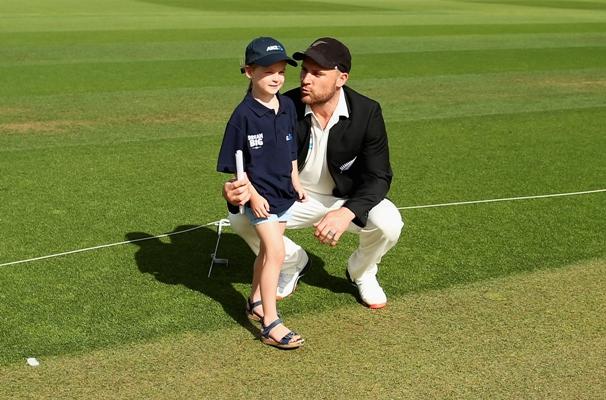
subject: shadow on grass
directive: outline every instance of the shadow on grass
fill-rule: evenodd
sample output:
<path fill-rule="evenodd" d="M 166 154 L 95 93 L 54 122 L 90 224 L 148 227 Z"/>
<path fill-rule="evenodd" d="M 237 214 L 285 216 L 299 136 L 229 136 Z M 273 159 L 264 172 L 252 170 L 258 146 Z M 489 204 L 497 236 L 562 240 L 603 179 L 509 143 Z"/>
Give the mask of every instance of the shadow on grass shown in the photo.
<path fill-rule="evenodd" d="M 323 288 L 336 294 L 339 293 L 346 293 L 356 297 L 358 296 L 357 289 L 350 284 L 345 277 L 346 264 L 346 260 L 344 260 L 343 265 L 342 276 L 340 277 L 329 274 L 326 270 L 324 261 L 316 255 L 307 251 L 308 255 L 312 262 L 312 267 L 305 276 L 301 278 L 301 281 L 308 285 Z M 358 299 L 359 303 L 362 300 Z"/>
<path fill-rule="evenodd" d="M 234 287 L 234 283 L 250 283 L 252 279 L 252 269 L 244 266 L 252 266 L 254 259 L 253 254 L 247 250 L 246 244 L 234 234 L 222 234 L 219 254 L 238 254 L 237 258 L 230 255 L 230 265 L 226 267 L 221 265 L 215 265 L 211 277 L 207 277 L 211 259 L 210 255 L 214 250 L 217 238 L 217 233 L 214 229 L 205 227 L 185 233 L 172 235 L 162 240 L 143 232 L 131 232 L 126 234 L 126 240 L 140 240 L 132 244 L 140 247 L 135 255 L 135 260 L 139 269 L 142 273 L 153 275 L 159 282 L 172 285 L 181 285 L 210 297 L 221 305 L 226 313 L 236 322 L 254 334 L 258 334 L 258 328 L 252 325 L 246 316 L 244 310 L 246 298 Z M 173 233 L 195 228 L 192 224 L 175 227 Z"/>
<path fill-rule="evenodd" d="M 204 227 L 184 233 L 172 235 L 162 240 L 144 232 L 131 232 L 126 234 L 126 239 L 139 248 L 135 255 L 135 260 L 141 273 L 153 275 L 159 282 L 171 285 L 182 285 L 209 297 L 220 304 L 227 315 L 254 335 L 258 335 L 259 331 L 247 318 L 244 312 L 246 297 L 234 287 L 236 283 L 250 284 L 252 280 L 252 267 L 254 260 L 254 255 L 243 240 L 233 233 L 222 233 L 217 258 L 229 258 L 229 265 L 215 264 L 210 279 L 208 275 L 211 259 L 210 255 L 215 249 L 217 234 L 215 229 Z M 327 289 L 335 293 L 350 293 L 355 295 L 357 291 L 344 278 L 332 276 L 325 270 L 323 260 L 309 252 L 313 267 L 301 280 L 307 284 Z M 175 227 L 173 233 L 195 228 L 192 224 Z"/>

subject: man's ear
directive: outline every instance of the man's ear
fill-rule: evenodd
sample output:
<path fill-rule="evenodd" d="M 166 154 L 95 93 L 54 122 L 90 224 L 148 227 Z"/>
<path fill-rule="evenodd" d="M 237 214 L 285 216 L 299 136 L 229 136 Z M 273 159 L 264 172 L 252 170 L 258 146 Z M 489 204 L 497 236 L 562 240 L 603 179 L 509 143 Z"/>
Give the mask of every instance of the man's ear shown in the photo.
<path fill-rule="evenodd" d="M 349 74 L 344 72 L 340 72 L 340 74 L 337 80 L 336 84 L 337 88 L 340 88 L 345 85 L 348 79 L 349 75 Z"/>

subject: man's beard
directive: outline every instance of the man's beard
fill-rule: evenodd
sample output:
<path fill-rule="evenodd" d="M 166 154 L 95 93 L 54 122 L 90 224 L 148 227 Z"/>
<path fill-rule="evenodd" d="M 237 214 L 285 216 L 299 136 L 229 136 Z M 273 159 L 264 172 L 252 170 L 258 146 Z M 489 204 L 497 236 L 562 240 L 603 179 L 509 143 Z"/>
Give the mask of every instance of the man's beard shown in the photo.
<path fill-rule="evenodd" d="M 334 97 L 337 91 L 335 90 L 328 93 L 319 94 L 321 95 L 314 94 L 313 99 L 311 94 L 304 94 L 301 91 L 301 100 L 304 104 L 309 105 L 320 105 L 326 103 Z"/>

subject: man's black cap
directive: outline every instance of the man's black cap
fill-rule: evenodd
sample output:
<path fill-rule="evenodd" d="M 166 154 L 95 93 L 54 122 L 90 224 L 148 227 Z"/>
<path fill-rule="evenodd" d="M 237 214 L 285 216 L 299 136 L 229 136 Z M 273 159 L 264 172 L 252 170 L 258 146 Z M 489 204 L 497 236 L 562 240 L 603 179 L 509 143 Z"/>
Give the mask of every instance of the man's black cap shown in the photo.
<path fill-rule="evenodd" d="M 297 63 L 287 55 L 284 46 L 278 41 L 270 37 L 258 37 L 250 42 L 246 48 L 245 53 L 245 65 L 250 65 L 254 64 L 262 66 L 269 66 L 281 61 L 285 61 L 289 64 L 296 67 Z M 244 73 L 244 68 L 241 68 L 241 72 Z"/>
<path fill-rule="evenodd" d="M 333 38 L 327 37 L 316 39 L 304 52 L 297 52 L 292 55 L 295 60 L 302 60 L 307 57 L 315 62 L 322 67 L 329 69 L 337 69 L 343 72 L 349 72 L 351 69 L 351 55 L 348 48 L 341 42 Z"/>

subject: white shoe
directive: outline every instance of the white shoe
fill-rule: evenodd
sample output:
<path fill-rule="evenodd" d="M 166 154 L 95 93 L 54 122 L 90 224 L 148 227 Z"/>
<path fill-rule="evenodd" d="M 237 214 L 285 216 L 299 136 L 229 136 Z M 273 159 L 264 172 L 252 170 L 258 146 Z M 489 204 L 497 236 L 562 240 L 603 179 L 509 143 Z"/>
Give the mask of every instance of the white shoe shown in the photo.
<path fill-rule="evenodd" d="M 346 274 L 349 281 L 358 288 L 359 294 L 362 301 L 371 309 L 377 309 L 384 308 L 387 302 L 387 298 L 382 288 L 376 278 L 376 275 L 368 274 L 354 281 L 351 278 L 347 270 Z"/>
<path fill-rule="evenodd" d="M 308 271 L 311 266 L 311 260 L 306 254 L 306 262 L 302 265 L 297 267 L 293 270 L 287 271 L 281 271 L 279 278 L 276 299 L 281 300 L 292 294 L 296 289 L 298 283 L 302 276 Z"/>

